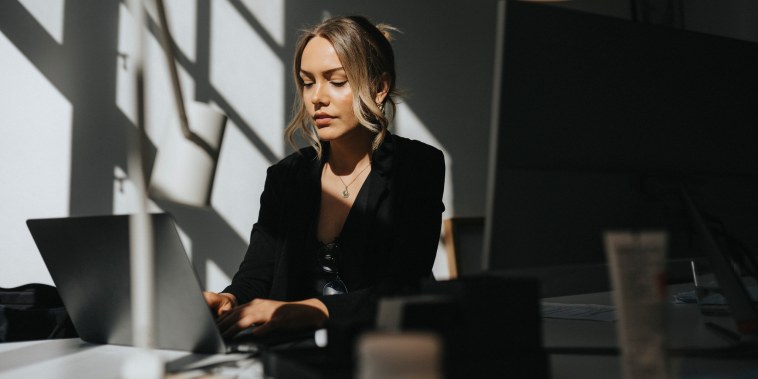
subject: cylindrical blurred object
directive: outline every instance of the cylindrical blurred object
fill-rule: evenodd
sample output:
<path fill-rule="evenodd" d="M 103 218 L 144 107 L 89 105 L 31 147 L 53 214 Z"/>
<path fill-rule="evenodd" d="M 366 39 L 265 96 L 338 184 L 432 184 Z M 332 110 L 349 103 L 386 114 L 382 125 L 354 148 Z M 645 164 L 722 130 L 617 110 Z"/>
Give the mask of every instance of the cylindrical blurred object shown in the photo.
<path fill-rule="evenodd" d="M 357 352 L 358 364 L 356 378 L 361 379 L 439 379 L 443 377 L 440 370 L 441 364 L 442 343 L 434 333 L 366 333 L 359 339 Z"/>
<path fill-rule="evenodd" d="M 666 283 L 665 275 L 668 237 L 665 231 L 607 231 L 604 236 L 605 246 L 614 292 L 614 301 L 617 311 L 617 332 L 622 357 L 622 378 L 627 379 L 639 378 L 654 379 L 664 379 L 669 377 L 667 352 Z"/>

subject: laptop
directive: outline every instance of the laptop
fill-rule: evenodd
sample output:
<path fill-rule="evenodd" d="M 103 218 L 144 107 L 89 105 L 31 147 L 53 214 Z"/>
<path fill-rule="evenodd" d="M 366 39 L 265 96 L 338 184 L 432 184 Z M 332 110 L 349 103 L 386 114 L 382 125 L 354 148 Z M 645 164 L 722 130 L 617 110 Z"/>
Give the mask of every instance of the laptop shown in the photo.
<path fill-rule="evenodd" d="M 720 288 L 727 300 L 727 305 L 735 322 L 736 329 L 739 334 L 735 335 L 736 342 L 743 342 L 754 346 L 758 345 L 758 312 L 742 281 L 732 266 L 732 262 L 725 253 L 719 247 L 716 239 L 709 229 L 705 220 L 686 191 L 682 190 L 681 196 L 696 231 L 700 235 L 705 247 L 705 254 L 711 265 L 715 276 Z"/>
<path fill-rule="evenodd" d="M 101 216 L 37 219 L 28 220 L 27 225 L 81 339 L 98 344 L 133 345 L 131 319 L 129 245 L 129 215 L 109 215 Z M 235 352 L 256 352 L 261 345 L 305 338 L 303 332 L 296 336 L 277 336 L 279 341 L 259 340 L 249 333 L 225 342 L 216 326 L 213 313 L 204 300 L 200 284 L 179 237 L 174 221 L 169 214 L 152 214 L 154 229 L 156 264 L 156 314 L 157 348 L 212 354 Z"/>

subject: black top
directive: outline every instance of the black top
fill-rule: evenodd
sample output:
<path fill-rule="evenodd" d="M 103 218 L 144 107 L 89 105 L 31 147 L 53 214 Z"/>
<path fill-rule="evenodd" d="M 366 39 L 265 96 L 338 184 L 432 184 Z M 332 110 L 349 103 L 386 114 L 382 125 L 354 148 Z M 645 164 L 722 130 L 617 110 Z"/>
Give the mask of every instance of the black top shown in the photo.
<path fill-rule="evenodd" d="M 389 134 L 372 156 L 372 170 L 364 184 L 365 200 L 354 203 L 343 231 L 349 234 L 349 252 L 342 257 L 341 276 L 350 292 L 344 295 L 316 296 L 327 306 L 332 320 L 355 318 L 373 321 L 376 299 L 380 296 L 391 294 L 404 286 L 430 276 L 439 239 L 445 167 L 441 151 L 423 143 Z M 328 155 L 328 143 L 320 162 L 313 148 L 308 147 L 290 155 L 268 169 L 258 220 L 251 233 L 250 244 L 242 262 L 230 285 L 224 291 L 235 295 L 240 304 L 259 298 L 287 301 L 296 301 L 314 297 L 314 268 L 318 264 L 312 243 L 320 206 L 322 166 Z"/>
<path fill-rule="evenodd" d="M 328 274 L 322 267 L 324 262 L 320 262 L 314 267 L 316 279 L 314 297 L 323 295 L 323 286 L 337 277 L 342 280 L 343 272 L 354 272 L 358 271 L 354 266 L 350 251 L 359 249 L 361 245 L 362 234 L 356 226 L 361 224 L 360 218 L 366 217 L 365 212 L 360 211 L 366 209 L 368 202 L 368 194 L 370 191 L 371 181 L 371 175 L 375 173 L 371 171 L 361 187 L 355 195 L 355 199 L 352 206 L 347 215 L 339 235 L 332 241 L 319 241 L 317 237 L 318 217 L 314 218 L 312 227 L 313 253 L 317 255 L 317 259 L 320 259 L 319 255 L 324 254 L 322 250 L 327 250 L 330 254 L 335 256 L 336 262 L 334 269 L 338 270 L 337 274 Z M 351 287 L 347 286 L 347 283 L 343 283 L 348 291 Z M 328 154 L 326 158 L 321 161 L 325 162 L 328 158 Z M 334 248 L 335 245 L 339 247 Z"/>

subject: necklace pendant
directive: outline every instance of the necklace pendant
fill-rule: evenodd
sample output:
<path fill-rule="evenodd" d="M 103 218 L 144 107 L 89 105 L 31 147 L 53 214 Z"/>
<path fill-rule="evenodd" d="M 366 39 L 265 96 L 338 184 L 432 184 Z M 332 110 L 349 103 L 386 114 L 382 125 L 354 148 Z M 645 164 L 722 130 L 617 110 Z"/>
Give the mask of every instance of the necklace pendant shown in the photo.
<path fill-rule="evenodd" d="M 349 193 L 348 189 L 346 188 L 342 193 L 343 198 L 348 198 L 350 194 Z"/>

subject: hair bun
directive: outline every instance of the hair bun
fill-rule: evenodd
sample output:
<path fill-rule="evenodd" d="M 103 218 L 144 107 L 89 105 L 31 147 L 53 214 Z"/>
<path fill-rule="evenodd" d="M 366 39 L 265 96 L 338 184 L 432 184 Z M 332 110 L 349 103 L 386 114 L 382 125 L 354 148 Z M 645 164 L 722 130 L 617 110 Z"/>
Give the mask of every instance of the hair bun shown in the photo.
<path fill-rule="evenodd" d="M 389 42 L 391 42 L 395 39 L 393 33 L 401 33 L 400 30 L 388 24 L 381 23 L 376 25 L 376 27 Z"/>

